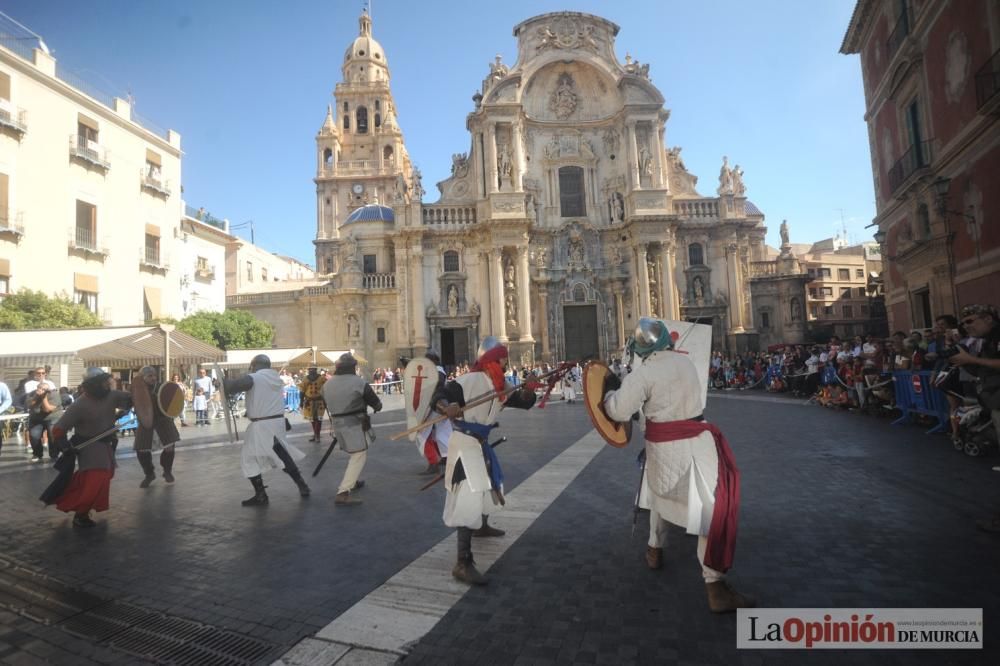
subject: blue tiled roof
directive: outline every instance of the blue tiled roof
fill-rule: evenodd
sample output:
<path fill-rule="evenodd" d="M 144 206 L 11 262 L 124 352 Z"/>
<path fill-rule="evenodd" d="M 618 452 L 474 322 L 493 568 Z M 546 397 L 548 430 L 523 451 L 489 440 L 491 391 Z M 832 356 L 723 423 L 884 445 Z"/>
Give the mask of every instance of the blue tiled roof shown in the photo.
<path fill-rule="evenodd" d="M 757 215 L 762 216 L 763 214 L 751 201 L 747 200 L 745 201 L 744 214 L 747 215 Z"/>
<path fill-rule="evenodd" d="M 394 222 L 394 214 L 392 208 L 375 204 L 369 204 L 356 209 L 349 215 L 344 224 L 359 222 L 371 221 Z"/>

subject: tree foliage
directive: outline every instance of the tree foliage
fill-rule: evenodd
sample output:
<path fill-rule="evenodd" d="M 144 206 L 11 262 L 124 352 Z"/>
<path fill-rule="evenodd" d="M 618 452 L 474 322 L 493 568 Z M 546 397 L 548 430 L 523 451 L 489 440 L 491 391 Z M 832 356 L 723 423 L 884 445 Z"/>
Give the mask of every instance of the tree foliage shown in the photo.
<path fill-rule="evenodd" d="M 104 324 L 99 317 L 80 304 L 75 303 L 64 294 L 52 298 L 43 292 L 26 289 L 21 289 L 17 293 L 6 296 L 0 302 L 0 330 L 49 329 L 65 329 L 89 327 L 99 327 Z"/>
<path fill-rule="evenodd" d="M 236 349 L 267 348 L 271 346 L 274 335 L 274 327 L 269 323 L 258 319 L 249 312 L 241 310 L 228 310 L 222 313 L 212 312 L 198 312 L 177 322 L 177 329 L 194 337 L 225 350 Z"/>

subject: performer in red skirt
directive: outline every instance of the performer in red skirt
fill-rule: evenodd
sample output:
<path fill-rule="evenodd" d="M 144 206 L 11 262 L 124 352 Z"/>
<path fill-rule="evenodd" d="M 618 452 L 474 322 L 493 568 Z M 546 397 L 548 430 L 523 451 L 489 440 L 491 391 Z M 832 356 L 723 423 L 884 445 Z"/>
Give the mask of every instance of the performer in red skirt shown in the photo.
<path fill-rule="evenodd" d="M 83 393 L 73 404 L 68 407 L 53 429 L 57 444 L 61 447 L 78 445 L 113 428 L 118 414 L 118 410 L 128 410 L 132 404 L 131 395 L 127 392 L 112 390 L 111 375 L 98 368 L 88 368 L 82 385 Z M 77 455 L 79 466 L 66 489 L 56 501 L 57 508 L 62 511 L 74 513 L 73 525 L 80 528 L 92 527 L 96 524 L 90 517 L 90 511 L 102 512 L 109 508 L 109 495 L 111 480 L 114 474 L 116 438 L 114 433 L 78 450 Z M 66 438 L 71 430 L 74 434 L 67 443 Z"/>

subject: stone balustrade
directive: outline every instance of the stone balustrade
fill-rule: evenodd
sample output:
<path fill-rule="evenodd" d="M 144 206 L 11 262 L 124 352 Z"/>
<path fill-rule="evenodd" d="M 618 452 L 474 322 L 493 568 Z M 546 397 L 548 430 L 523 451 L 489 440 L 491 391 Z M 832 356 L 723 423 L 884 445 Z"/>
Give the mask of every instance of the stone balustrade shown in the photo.
<path fill-rule="evenodd" d="M 391 289 L 395 288 L 395 273 L 372 273 L 370 274 L 364 274 L 362 278 L 362 287 L 366 289 Z"/>
<path fill-rule="evenodd" d="M 757 261 L 749 263 L 750 271 L 750 278 L 776 276 L 778 275 L 778 271 L 777 262 L 773 261 Z"/>
<path fill-rule="evenodd" d="M 719 218 L 719 204 L 717 199 L 701 199 L 699 200 L 674 200 L 673 205 L 675 214 L 682 217 L 697 218 Z"/>
<path fill-rule="evenodd" d="M 442 226 L 467 225 L 476 223 L 476 210 L 475 206 L 461 206 L 439 205 L 424 205 L 422 208 L 423 225 Z"/>

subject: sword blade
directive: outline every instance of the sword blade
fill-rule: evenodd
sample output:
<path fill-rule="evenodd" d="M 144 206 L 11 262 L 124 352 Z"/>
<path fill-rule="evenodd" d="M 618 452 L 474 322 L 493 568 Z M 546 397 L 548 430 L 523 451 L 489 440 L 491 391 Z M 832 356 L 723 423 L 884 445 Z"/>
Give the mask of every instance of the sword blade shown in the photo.
<path fill-rule="evenodd" d="M 338 442 L 337 438 L 335 436 L 332 442 L 319 463 L 312 474 L 313 477 L 316 477 L 322 468 L 334 449 Z"/>

